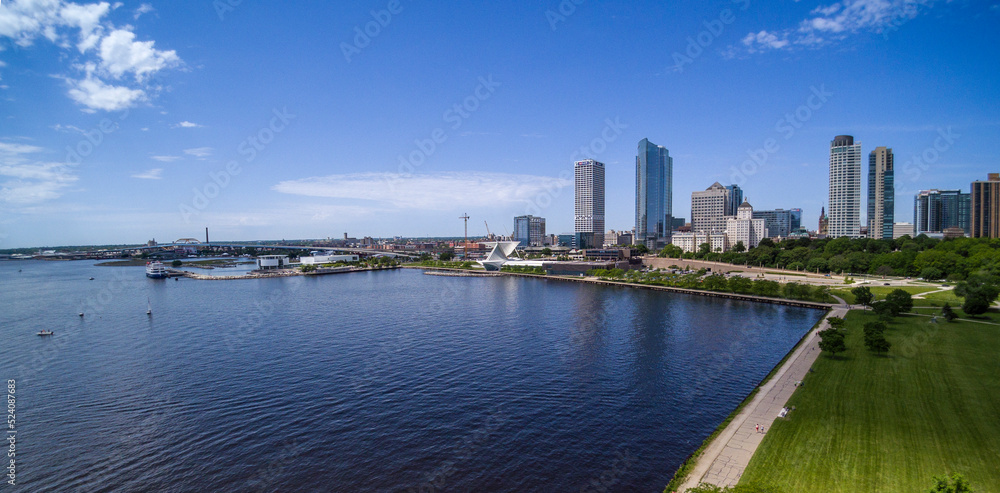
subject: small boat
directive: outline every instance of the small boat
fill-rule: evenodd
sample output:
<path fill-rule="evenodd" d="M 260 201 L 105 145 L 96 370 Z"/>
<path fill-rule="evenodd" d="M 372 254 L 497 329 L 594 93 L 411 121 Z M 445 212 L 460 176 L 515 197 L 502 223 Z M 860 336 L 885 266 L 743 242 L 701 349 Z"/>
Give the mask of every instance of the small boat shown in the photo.
<path fill-rule="evenodd" d="M 50 336 L 54 334 L 54 332 L 50 330 L 42 330 L 37 333 L 38 336 Z"/>
<path fill-rule="evenodd" d="M 90 277 L 89 280 L 95 280 L 95 278 L 94 277 Z"/>
<path fill-rule="evenodd" d="M 82 318 L 83 316 L 84 318 L 84 314 L 85 313 L 82 312 L 78 313 L 78 316 Z"/>
<path fill-rule="evenodd" d="M 147 299 L 147 310 L 146 314 L 150 316 L 151 316 L 151 305 L 148 297 Z"/>

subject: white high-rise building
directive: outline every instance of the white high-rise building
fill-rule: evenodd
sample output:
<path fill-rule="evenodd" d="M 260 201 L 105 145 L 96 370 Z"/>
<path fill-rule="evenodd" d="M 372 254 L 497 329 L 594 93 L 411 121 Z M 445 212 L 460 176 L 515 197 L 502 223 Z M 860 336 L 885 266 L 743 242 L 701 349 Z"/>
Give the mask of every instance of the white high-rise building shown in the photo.
<path fill-rule="evenodd" d="M 604 164 L 594 160 L 583 160 L 575 163 L 575 232 L 580 244 L 576 245 L 577 248 L 601 248 L 604 242 L 603 238 L 605 229 L 605 168 Z"/>
<path fill-rule="evenodd" d="M 728 240 L 728 245 L 731 250 L 741 241 L 746 249 L 754 248 L 758 245 L 761 239 L 768 237 L 768 232 L 765 218 L 753 219 L 753 207 L 745 200 L 738 208 L 736 217 L 727 217 L 726 226 L 726 233 Z"/>
<path fill-rule="evenodd" d="M 853 238 L 860 237 L 861 187 L 861 174 L 862 170 L 861 151 L 861 143 L 855 144 L 853 136 L 845 135 L 839 135 L 831 142 L 830 155 L 829 182 L 829 215 L 828 236 L 834 238 L 845 236 Z"/>

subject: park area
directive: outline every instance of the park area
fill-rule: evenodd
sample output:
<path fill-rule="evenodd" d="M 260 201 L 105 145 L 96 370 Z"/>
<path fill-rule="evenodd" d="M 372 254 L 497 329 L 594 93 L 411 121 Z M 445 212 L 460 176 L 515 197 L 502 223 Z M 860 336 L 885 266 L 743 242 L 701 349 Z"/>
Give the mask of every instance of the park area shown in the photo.
<path fill-rule="evenodd" d="M 878 319 L 871 311 L 851 311 L 846 319 L 846 350 L 834 356 L 824 352 L 787 404 L 795 409 L 773 423 L 741 479 L 741 484 L 759 482 L 774 485 L 779 492 L 920 492 L 930 490 L 935 475 L 961 473 L 977 493 L 1000 492 L 1000 367 L 1000 317 L 994 312 L 970 321 L 957 309 L 960 319 L 949 323 L 939 316 L 933 322 L 928 309 L 920 309 L 924 316 L 906 314 L 893 318 L 884 334 L 892 346 L 887 354 L 878 355 L 864 348 L 863 324 Z"/>

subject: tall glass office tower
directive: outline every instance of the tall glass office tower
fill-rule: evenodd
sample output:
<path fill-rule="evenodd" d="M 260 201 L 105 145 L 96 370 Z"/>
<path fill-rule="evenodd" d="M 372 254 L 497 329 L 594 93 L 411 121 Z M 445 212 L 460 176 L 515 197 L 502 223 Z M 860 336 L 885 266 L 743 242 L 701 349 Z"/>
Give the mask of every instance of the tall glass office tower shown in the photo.
<path fill-rule="evenodd" d="M 673 162 L 667 149 L 643 139 L 639 142 L 636 163 L 636 193 L 635 244 L 644 244 L 652 251 L 656 251 L 666 246 L 670 239 L 672 228 L 672 172 Z"/>
<path fill-rule="evenodd" d="M 878 147 L 869 154 L 868 193 L 867 215 L 868 227 L 868 237 L 876 239 L 892 239 L 893 235 L 894 213 L 894 186 L 893 153 L 891 148 Z"/>

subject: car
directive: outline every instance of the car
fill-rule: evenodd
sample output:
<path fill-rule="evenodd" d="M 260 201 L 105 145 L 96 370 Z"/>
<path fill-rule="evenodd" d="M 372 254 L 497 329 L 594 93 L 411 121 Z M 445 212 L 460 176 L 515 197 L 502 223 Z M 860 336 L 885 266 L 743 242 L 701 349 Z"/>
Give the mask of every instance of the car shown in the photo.
<path fill-rule="evenodd" d="M 950 287 L 950 285 L 948 284 L 942 284 L 941 287 Z"/>
<path fill-rule="evenodd" d="M 890 283 L 884 283 L 885 286 L 890 286 Z"/>

